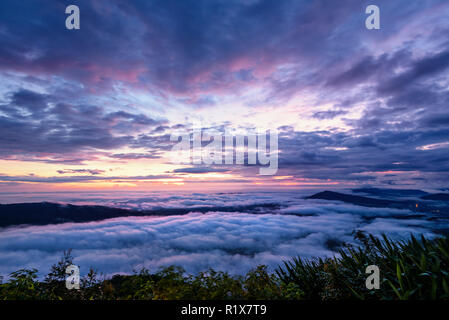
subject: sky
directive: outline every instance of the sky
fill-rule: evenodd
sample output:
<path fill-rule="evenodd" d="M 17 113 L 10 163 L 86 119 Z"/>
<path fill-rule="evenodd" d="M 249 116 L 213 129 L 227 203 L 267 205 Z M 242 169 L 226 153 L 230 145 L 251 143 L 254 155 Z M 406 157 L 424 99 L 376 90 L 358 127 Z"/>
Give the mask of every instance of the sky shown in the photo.
<path fill-rule="evenodd" d="M 449 178 L 449 4 L 446 0 L 400 1 L 381 1 L 221 0 L 105 1 L 6 0 L 0 2 L 0 192 L 113 191 L 266 189 L 329 188 L 364 186 L 433 189 L 447 189 Z M 278 130 L 279 163 L 276 175 L 262 176 L 255 165 L 211 165 L 175 164 L 170 161 L 173 145 L 169 135 L 180 130 L 190 130 L 196 123 L 220 131 Z M 380 7 L 380 30 L 365 29 L 365 9 L 371 3 Z M 80 30 L 67 30 L 65 8 L 72 3 L 80 8 Z"/>

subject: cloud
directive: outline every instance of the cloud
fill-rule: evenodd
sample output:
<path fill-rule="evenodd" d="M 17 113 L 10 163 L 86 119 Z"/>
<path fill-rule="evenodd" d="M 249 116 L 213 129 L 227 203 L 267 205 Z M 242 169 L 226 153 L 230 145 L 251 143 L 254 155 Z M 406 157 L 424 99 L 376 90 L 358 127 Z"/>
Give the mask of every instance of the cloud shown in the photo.
<path fill-rule="evenodd" d="M 60 25 L 64 17 L 56 14 L 64 9 L 62 4 L 43 0 L 39 3 L 25 5 L 9 2 L 2 5 L 1 24 L 9 35 L 0 41 L 0 67 L 6 70 L 56 75 L 83 83 L 87 91 L 109 89 L 118 83 L 177 93 L 193 93 L 196 102 L 209 104 L 212 100 L 199 98 L 201 94 L 213 92 L 231 92 L 245 85 L 262 82 L 266 75 L 272 81 L 273 91 L 278 91 L 280 95 L 290 95 L 294 86 L 304 87 L 303 74 L 288 81 L 276 81 L 274 74 L 277 68 L 300 61 L 314 69 L 325 69 L 336 61 L 351 61 L 350 55 L 360 53 L 360 42 L 368 35 L 362 27 L 364 18 L 363 3 L 353 0 L 338 4 L 317 2 L 312 4 L 294 0 L 272 1 L 216 1 L 212 3 L 205 1 L 167 1 L 133 2 L 119 1 L 112 4 L 106 1 L 77 1 L 83 12 L 83 28 L 76 32 L 69 33 Z M 364 75 L 372 69 L 376 60 L 362 62 L 343 78 L 356 80 L 359 74 Z M 11 17 L 33 12 L 36 23 L 21 24 Z M 387 35 L 402 24 L 401 20 L 390 19 L 392 26 L 383 32 Z M 428 3 L 414 5 L 413 14 L 428 7 Z M 384 4 L 384 12 L 397 11 L 398 6 Z M 333 52 L 323 56 L 322 52 Z"/>
<path fill-rule="evenodd" d="M 447 141 L 449 136 L 447 124 L 449 45 L 444 39 L 448 29 L 447 14 L 449 7 L 444 1 L 421 1 L 412 6 L 406 1 L 382 3 L 383 21 L 389 21 L 377 33 L 364 29 L 364 8 L 370 2 L 353 0 L 342 3 L 309 2 L 292 0 L 274 1 L 136 1 L 77 1 L 82 10 L 82 29 L 69 33 L 64 27 L 63 3 L 42 0 L 29 4 L 5 0 L 0 6 L 0 76 L 3 84 L 0 88 L 0 159 L 76 165 L 108 158 L 112 161 L 129 162 L 140 159 L 162 159 L 171 148 L 170 134 L 196 117 L 207 119 L 209 127 L 242 127 L 241 120 L 247 115 L 246 129 L 266 122 L 286 130 L 281 137 L 279 172 L 293 177 L 352 183 L 369 181 L 380 185 L 387 181 L 374 172 L 399 170 L 412 172 L 403 183 L 440 184 L 447 176 L 435 174 L 449 170 L 449 162 L 442 150 L 423 153 L 417 148 Z M 254 168 L 229 167 L 230 172 L 248 177 Z M 222 115 L 233 114 L 233 105 L 242 112 L 240 119 L 222 120 Z M 224 168 L 184 169 L 185 170 L 210 172 Z"/>
<path fill-rule="evenodd" d="M 313 114 L 313 118 L 320 119 L 320 120 L 327 119 L 332 119 L 338 116 L 342 115 L 347 114 L 347 111 L 339 110 L 328 110 L 326 111 L 320 111 Z"/>
<path fill-rule="evenodd" d="M 97 176 L 101 173 L 93 173 L 87 172 L 92 175 L 65 176 L 55 176 L 45 177 L 33 175 L 23 176 L 12 176 L 0 175 L 0 181 L 23 182 L 46 183 L 65 183 L 82 182 L 105 181 L 112 181 L 116 180 L 131 181 L 145 180 L 164 179 L 174 178 L 168 175 L 157 175 L 135 176 Z"/>
<path fill-rule="evenodd" d="M 303 257 L 332 256 L 338 248 L 330 243 L 354 243 L 353 232 L 359 229 L 377 235 L 384 233 L 395 239 L 407 237 L 412 233 L 416 235 L 423 234 L 431 238 L 436 236 L 437 230 L 447 228 L 447 221 L 423 218 L 417 214 L 406 210 L 361 207 L 337 202 L 301 199 L 298 193 L 272 193 L 225 193 L 205 194 L 153 193 L 150 197 L 127 200 L 128 196 L 113 199 L 116 206 L 125 207 L 133 202 L 142 205 L 192 208 L 188 214 L 163 217 L 135 217 L 117 218 L 98 222 L 41 226 L 2 229 L 0 233 L 0 274 L 5 275 L 9 272 L 25 267 L 37 267 L 42 275 L 57 261 L 63 250 L 72 248 L 76 262 L 85 273 L 91 265 L 108 275 L 115 273 L 129 273 L 144 266 L 153 271 L 160 267 L 174 264 L 183 266 L 189 272 L 204 271 L 211 267 L 240 275 L 258 264 L 268 264 L 272 270 L 283 260 L 299 255 Z M 284 207 L 257 214 L 246 211 L 220 212 L 213 206 L 228 205 L 240 205 L 252 203 L 269 203 L 275 201 L 281 203 Z M 212 205 L 208 213 L 195 213 L 195 206 Z M 88 197 L 84 199 L 102 204 L 109 199 Z"/>
<path fill-rule="evenodd" d="M 123 160 L 138 159 L 157 159 L 161 157 L 160 152 L 156 151 L 153 150 L 146 153 L 125 153 L 113 154 L 107 155 L 111 158 L 119 159 Z"/>
<path fill-rule="evenodd" d="M 187 168 L 182 168 L 173 170 L 174 173 L 184 173 L 197 174 L 206 173 L 225 172 L 229 172 L 229 169 L 221 168 L 201 167 L 191 167 Z"/>
<path fill-rule="evenodd" d="M 51 161 L 52 157 L 58 158 L 57 162 L 61 163 L 74 157 L 80 157 L 86 160 L 92 157 L 92 150 L 97 149 L 99 154 L 103 150 L 108 150 L 125 146 L 132 146 L 137 140 L 137 134 L 142 131 L 148 131 L 166 122 L 162 120 L 155 120 L 141 114 L 132 114 L 124 111 L 114 112 L 109 112 L 99 106 L 85 105 L 75 105 L 57 102 L 57 97 L 50 96 L 27 90 L 21 90 L 13 93 L 9 103 L 0 106 L 4 115 L 0 115 L 0 134 L 7 138 L 0 139 L 0 158 L 9 159 L 15 156 L 31 159 L 42 157 Z M 30 114 L 24 114 L 23 109 L 27 110 Z M 157 148 L 155 142 L 152 146 Z M 151 140 L 149 135 L 146 140 Z"/>
<path fill-rule="evenodd" d="M 56 171 L 60 174 L 64 174 L 83 173 L 88 173 L 92 175 L 96 175 L 101 174 L 105 172 L 105 170 L 95 169 L 65 169 L 64 170 L 60 170 Z"/>
<path fill-rule="evenodd" d="M 408 86 L 413 85 L 415 81 L 443 72 L 449 65 L 449 51 L 444 51 L 436 54 L 432 54 L 420 59 L 413 61 L 412 62 L 406 71 L 400 73 L 394 76 L 390 79 L 379 86 L 379 91 L 383 93 L 399 92 Z"/>

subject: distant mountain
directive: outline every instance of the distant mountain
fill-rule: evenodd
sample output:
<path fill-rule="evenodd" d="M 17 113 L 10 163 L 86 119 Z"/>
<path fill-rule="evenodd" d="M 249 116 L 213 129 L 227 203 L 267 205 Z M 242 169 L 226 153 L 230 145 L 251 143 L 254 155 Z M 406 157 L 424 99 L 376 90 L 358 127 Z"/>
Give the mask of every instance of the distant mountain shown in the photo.
<path fill-rule="evenodd" d="M 337 192 L 329 191 L 324 191 L 305 198 L 308 199 L 317 199 L 339 201 L 356 205 L 368 207 L 377 207 L 401 209 L 405 209 L 417 212 L 444 214 L 444 215 L 449 214 L 449 207 L 433 206 L 425 203 L 421 201 L 411 200 L 405 200 L 401 201 L 393 200 L 372 198 L 341 193 Z"/>
<path fill-rule="evenodd" d="M 71 222 L 87 222 L 96 221 L 120 217 L 137 216 L 158 216 L 181 215 L 193 212 L 205 212 L 214 211 L 229 212 L 244 211 L 250 213 L 263 213 L 271 211 L 280 207 L 280 205 L 275 203 L 270 203 L 236 206 L 210 207 L 180 208 L 161 208 L 143 211 L 124 209 L 102 206 L 77 205 L 43 202 L 39 203 L 0 204 L 0 227 L 5 227 L 15 225 L 38 225 L 57 224 Z"/>
<path fill-rule="evenodd" d="M 19 225 L 23 224 L 40 225 L 61 223 L 70 222 L 81 222 L 94 221 L 123 216 L 137 215 L 136 213 L 130 210 L 106 207 L 104 206 L 87 206 L 65 205 L 54 203 L 43 202 L 41 203 L 30 203 L 10 204 L 0 205 L 0 227 L 4 227 L 12 225 Z"/>
<path fill-rule="evenodd" d="M 432 194 L 420 197 L 422 198 L 420 199 L 428 200 L 445 201 L 449 201 L 449 194 L 442 193 L 438 193 L 436 194 Z"/>
<path fill-rule="evenodd" d="M 420 197 L 430 194 L 426 192 L 421 190 L 411 189 L 401 189 L 367 188 L 359 188 L 351 190 L 355 193 L 363 193 L 374 196 L 389 197 Z"/>
<path fill-rule="evenodd" d="M 397 205 L 402 203 L 398 201 L 379 199 L 352 195 L 329 191 L 323 191 L 308 197 L 305 199 L 315 199 L 332 200 L 345 202 L 349 203 L 363 206 L 376 207 L 388 207 L 392 205 Z"/>
<path fill-rule="evenodd" d="M 213 211 L 230 212 L 241 212 L 257 214 L 271 213 L 284 206 L 277 203 L 265 203 L 248 205 L 226 206 L 218 206 L 214 207 L 208 206 L 200 207 L 168 208 L 156 208 L 149 210 L 135 210 L 101 206 L 63 204 L 44 202 L 39 203 L 0 204 L 0 227 L 5 227 L 17 225 L 40 225 L 57 224 L 70 222 L 77 223 L 96 221 L 120 217 L 139 216 L 161 216 L 180 215 L 187 214 L 191 212 L 199 212 L 204 213 Z M 417 200 L 392 200 L 366 197 L 329 191 L 323 191 L 306 198 L 307 199 L 317 199 L 339 201 L 356 205 L 368 207 L 407 209 L 416 212 L 435 213 L 439 216 L 449 214 L 449 206 L 441 205 L 429 205 L 429 202 Z M 436 194 L 430 195 L 428 194 L 422 197 L 423 200 L 431 200 L 448 201 L 448 194 Z"/>

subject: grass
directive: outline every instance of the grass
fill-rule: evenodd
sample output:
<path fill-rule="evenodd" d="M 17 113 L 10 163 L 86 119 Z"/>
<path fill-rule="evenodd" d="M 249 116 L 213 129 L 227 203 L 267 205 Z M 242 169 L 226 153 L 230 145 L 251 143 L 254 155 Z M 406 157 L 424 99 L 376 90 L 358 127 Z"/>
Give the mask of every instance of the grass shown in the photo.
<path fill-rule="evenodd" d="M 53 265 L 50 272 L 43 281 L 37 281 L 37 269 L 24 269 L 11 273 L 7 282 L 0 284 L 0 299 L 9 300 L 103 300 L 136 299 L 175 300 L 181 299 L 194 300 L 260 299 L 309 300 L 424 300 L 449 299 L 449 238 L 430 239 L 412 237 L 403 241 L 393 241 L 384 236 L 380 238 L 357 233 L 356 238 L 361 242 L 360 246 L 346 246 L 337 253 L 336 257 L 324 259 L 302 259 L 298 257 L 282 263 L 273 273 L 269 273 L 266 266 L 260 266 L 250 271 L 245 276 L 232 276 L 227 273 L 211 270 L 194 275 L 189 275 L 180 267 L 171 266 L 154 273 L 144 269 L 132 275 L 116 275 L 109 279 L 99 276 L 97 272 L 91 269 L 88 275 L 82 278 L 80 290 L 66 290 L 65 285 L 65 267 L 74 263 L 70 251 L 65 252 L 63 258 L 57 264 Z M 365 285 L 366 278 L 370 275 L 364 272 L 369 265 L 377 265 L 380 270 L 380 289 L 368 290 Z"/>
<path fill-rule="evenodd" d="M 357 299 L 400 300 L 417 299 L 421 300 L 444 299 L 449 299 L 449 253 L 449 239 L 442 238 L 429 241 L 423 237 L 419 240 L 412 236 L 409 240 L 393 242 L 385 236 L 380 239 L 371 236 L 357 235 L 364 245 L 356 248 L 350 247 L 340 250 L 338 258 L 326 259 L 305 260 L 297 258 L 283 264 L 276 272 L 281 282 L 289 284 L 293 283 L 303 290 L 303 299 Z M 364 272 L 369 265 L 375 265 L 379 267 L 381 281 L 379 290 L 366 290 L 365 281 L 368 275 Z"/>

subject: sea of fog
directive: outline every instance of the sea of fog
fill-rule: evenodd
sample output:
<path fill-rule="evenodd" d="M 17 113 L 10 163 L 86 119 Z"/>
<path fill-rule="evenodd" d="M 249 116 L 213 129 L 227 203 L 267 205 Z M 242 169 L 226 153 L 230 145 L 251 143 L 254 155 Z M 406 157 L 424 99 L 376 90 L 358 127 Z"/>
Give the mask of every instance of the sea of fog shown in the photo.
<path fill-rule="evenodd" d="M 310 257 L 332 256 L 345 243 L 355 244 L 354 233 L 359 230 L 376 235 L 384 233 L 395 239 L 406 238 L 411 234 L 424 235 L 430 238 L 437 236 L 440 230 L 449 228 L 448 221 L 427 219 L 413 211 L 384 208 L 368 208 L 335 201 L 317 200 L 305 200 L 305 196 L 312 195 L 313 191 L 288 192 L 184 193 L 157 192 L 133 193 L 83 193 L 79 194 L 59 193 L 1 194 L 0 203 L 31 202 L 45 201 L 78 204 L 94 204 L 141 210 L 163 208 L 190 208 L 190 213 L 182 215 L 117 218 L 87 223 L 67 223 L 54 225 L 9 227 L 0 230 L 0 275 L 7 276 L 10 272 L 23 268 L 37 268 L 41 276 L 48 273 L 50 266 L 59 260 L 64 250 L 72 249 L 76 264 L 80 266 L 82 275 L 92 267 L 107 276 L 118 273 L 129 274 L 144 267 L 154 271 L 164 266 L 181 265 L 189 274 L 212 268 L 236 274 L 242 274 L 260 264 L 268 265 L 272 271 L 283 261 L 295 256 Z M 219 207 L 251 205 L 260 204 L 262 209 L 255 211 L 236 210 L 229 212 L 220 212 Z M 203 213 L 196 212 L 195 207 L 210 207 L 210 211 Z"/>

